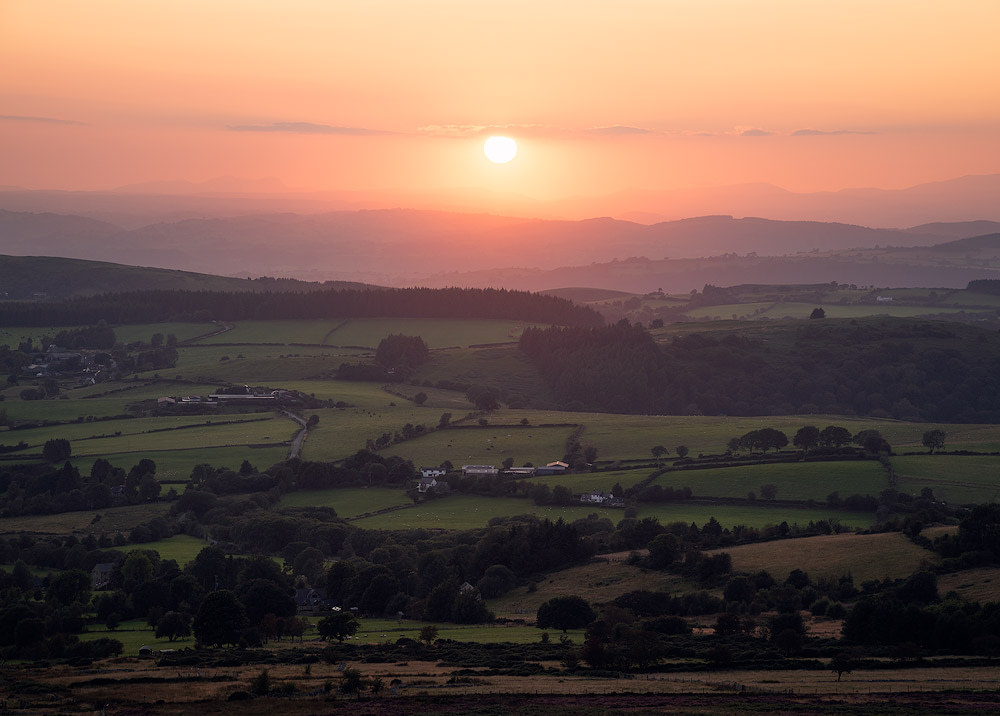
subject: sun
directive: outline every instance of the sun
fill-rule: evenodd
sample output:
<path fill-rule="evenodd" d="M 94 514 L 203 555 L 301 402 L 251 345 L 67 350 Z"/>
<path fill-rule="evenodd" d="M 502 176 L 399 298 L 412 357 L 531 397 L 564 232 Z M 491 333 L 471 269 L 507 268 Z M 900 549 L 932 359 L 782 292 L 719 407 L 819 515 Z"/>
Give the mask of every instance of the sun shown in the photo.
<path fill-rule="evenodd" d="M 486 157 L 492 162 L 500 164 L 509 162 L 516 156 L 518 148 L 515 140 L 508 137 L 500 136 L 491 136 L 485 142 L 483 148 Z"/>

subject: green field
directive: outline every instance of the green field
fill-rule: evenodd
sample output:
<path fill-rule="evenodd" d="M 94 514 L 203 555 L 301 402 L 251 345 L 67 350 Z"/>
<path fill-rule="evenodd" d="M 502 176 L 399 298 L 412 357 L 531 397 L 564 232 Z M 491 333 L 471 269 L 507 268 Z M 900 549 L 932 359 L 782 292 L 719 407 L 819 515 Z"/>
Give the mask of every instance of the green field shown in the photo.
<path fill-rule="evenodd" d="M 193 648 L 195 644 L 194 636 L 179 638 L 171 642 L 166 638 L 156 639 L 155 630 L 149 627 L 144 619 L 136 619 L 122 622 L 114 631 L 107 630 L 104 625 L 93 624 L 88 626 L 87 631 L 79 635 L 80 641 L 90 641 L 102 638 L 113 638 L 123 643 L 123 656 L 137 657 L 140 646 L 151 646 L 156 650 Z"/>
<path fill-rule="evenodd" d="M 917 495 L 926 487 L 932 489 L 936 499 L 958 504 L 990 502 L 1000 500 L 1000 456 L 976 456 L 927 455 L 894 457 L 891 461 L 898 477 L 899 489 Z"/>
<path fill-rule="evenodd" d="M 413 461 L 415 465 L 436 466 L 449 459 L 456 467 L 466 464 L 493 464 L 499 466 L 505 458 L 512 457 L 518 466 L 530 461 L 533 465 L 542 465 L 563 458 L 566 442 L 573 428 L 508 427 L 500 426 L 480 428 L 469 428 L 440 430 L 415 439 L 389 446 L 380 452 L 384 455 L 397 455 Z"/>
<path fill-rule="evenodd" d="M 241 321 L 233 324 L 233 329 L 198 342 L 206 344 L 261 344 L 265 343 L 276 344 L 324 344 L 326 335 L 342 323 L 343 319 L 287 319 L 285 320 Z"/>
<path fill-rule="evenodd" d="M 179 534 L 168 538 L 153 542 L 135 544 L 123 549 L 127 552 L 138 550 L 153 550 L 159 553 L 162 560 L 174 560 L 182 568 L 196 557 L 201 550 L 209 546 L 204 540 L 184 534 Z"/>
<path fill-rule="evenodd" d="M 286 418 L 265 415 L 230 415 L 206 419 L 202 416 L 178 416 L 84 423 L 53 426 L 18 431 L 13 435 L 29 444 L 27 449 L 11 454 L 15 456 L 25 453 L 38 453 L 45 442 L 56 437 L 70 440 L 73 455 L 77 457 L 97 457 L 117 453 L 151 452 L 163 450 L 237 446 L 242 445 L 272 443 L 278 444 L 290 440 L 298 428 L 296 423 Z"/>
<path fill-rule="evenodd" d="M 576 520 L 595 513 L 617 524 L 624 516 L 624 510 L 603 508 L 596 506 L 539 506 L 527 499 L 456 495 L 444 499 L 432 500 L 415 507 L 357 520 L 355 525 L 371 529 L 411 529 L 415 528 L 464 529 L 484 527 L 491 518 L 524 514 L 532 514 L 540 518 Z M 638 518 L 656 517 L 664 524 L 679 521 L 703 524 L 713 516 L 726 527 L 742 524 L 757 527 L 779 524 L 783 521 L 805 525 L 809 522 L 825 519 L 837 519 L 847 527 L 867 527 L 873 522 L 873 515 L 821 509 L 801 509 L 765 505 L 753 506 L 712 505 L 693 503 L 672 503 L 660 505 L 640 505 Z"/>
<path fill-rule="evenodd" d="M 372 319 L 349 319 L 330 334 L 325 342 L 332 345 L 377 347 L 381 339 L 391 334 L 401 334 L 421 337 L 431 350 L 442 348 L 517 341 L 527 324 L 511 320 L 431 319 Z"/>
<path fill-rule="evenodd" d="M 237 346 L 193 345 L 181 347 L 178 351 L 178 360 L 175 368 L 169 369 L 169 375 L 179 375 L 184 379 L 202 381 L 211 380 L 219 384 L 249 382 L 273 385 L 280 381 L 299 380 L 334 370 L 343 362 L 351 360 L 368 352 L 363 350 L 294 346 L 241 345 Z"/>
<path fill-rule="evenodd" d="M 851 461 L 853 462 L 793 463 L 742 466 L 713 469 L 672 471 L 659 476 L 654 483 L 675 488 L 690 486 L 695 497 L 746 497 L 751 490 L 759 496 L 762 484 L 776 485 L 778 499 L 824 501 L 831 492 L 838 491 L 842 498 L 853 494 L 876 495 L 889 487 L 888 474 L 877 461 Z"/>
<path fill-rule="evenodd" d="M 685 315 L 696 320 L 730 319 L 747 320 L 774 319 L 808 319 L 812 311 L 817 307 L 822 307 L 827 318 L 861 318 L 875 316 L 888 316 L 906 318 L 938 313 L 952 313 L 967 309 L 946 305 L 924 306 L 898 305 L 893 303 L 871 304 L 805 303 L 778 301 L 780 302 L 758 302 L 703 306 L 688 311 Z M 985 300 L 982 305 L 988 305 Z"/>
<path fill-rule="evenodd" d="M 365 347 L 374 349 L 382 339 L 391 334 L 419 335 L 431 349 L 516 341 L 527 324 L 510 320 L 422 319 L 368 318 L 359 319 L 276 320 L 272 321 L 240 321 L 230 330 L 200 342 L 206 344 L 302 344 Z"/>
<path fill-rule="evenodd" d="M 570 488 L 575 493 L 591 492 L 597 490 L 610 492 L 616 483 L 626 489 L 645 479 L 651 474 L 651 469 L 641 469 L 588 473 L 530 477 L 524 478 L 534 483 L 546 484 L 551 487 L 562 485 Z"/>
<path fill-rule="evenodd" d="M 308 490 L 292 492 L 285 495 L 278 504 L 278 508 L 299 507 L 333 507 L 339 517 L 351 517 L 381 509 L 413 504 L 402 489 L 376 488 L 342 488 L 325 490 Z"/>

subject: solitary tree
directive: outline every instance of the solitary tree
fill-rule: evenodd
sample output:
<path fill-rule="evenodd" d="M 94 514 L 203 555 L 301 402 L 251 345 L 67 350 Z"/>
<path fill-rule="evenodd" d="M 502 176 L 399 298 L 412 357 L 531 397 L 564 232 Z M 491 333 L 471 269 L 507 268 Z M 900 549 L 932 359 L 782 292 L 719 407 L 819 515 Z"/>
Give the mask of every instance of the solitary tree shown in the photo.
<path fill-rule="evenodd" d="M 419 640 L 425 642 L 428 646 L 437 638 L 438 632 L 438 627 L 434 625 L 427 625 L 422 627 L 419 633 Z"/>
<path fill-rule="evenodd" d="M 413 402 L 417 404 L 418 406 L 422 406 L 426 402 L 428 398 L 427 394 L 422 391 L 416 394 L 413 398 Z"/>
<path fill-rule="evenodd" d="M 943 447 L 945 443 L 946 435 L 945 431 L 938 429 L 932 429 L 923 433 L 922 440 L 922 444 L 926 447 L 928 447 L 931 454 L 933 453 L 935 449 L 939 449 Z"/>
<path fill-rule="evenodd" d="M 831 659 L 830 666 L 831 670 L 837 673 L 837 681 L 839 682 L 844 673 L 850 674 L 855 667 L 855 661 L 849 653 L 845 652 L 839 652 Z"/>
<path fill-rule="evenodd" d="M 355 634 L 359 626 L 358 622 L 350 612 L 340 611 L 324 618 L 318 622 L 317 627 L 320 636 L 322 640 L 334 638 L 341 642 L 347 637 Z"/>
<path fill-rule="evenodd" d="M 776 498 L 778 490 L 777 486 L 773 484 L 766 484 L 761 486 L 760 493 L 763 498 L 768 500 L 772 500 Z"/>
<path fill-rule="evenodd" d="M 180 637 L 188 637 L 191 633 L 190 617 L 180 612 L 170 611 L 163 615 L 157 624 L 155 634 L 157 638 L 166 637 L 171 642 Z"/>
<path fill-rule="evenodd" d="M 596 614 L 587 601 L 576 595 L 555 597 L 544 603 L 538 608 L 536 619 L 537 628 L 555 628 L 560 629 L 564 632 L 572 628 L 582 628 L 596 619 Z"/>
<path fill-rule="evenodd" d="M 662 445 L 658 445 L 651 448 L 651 452 L 654 457 L 657 461 L 664 455 L 669 451 Z"/>
<path fill-rule="evenodd" d="M 825 311 L 822 307 L 814 308 L 809 317 L 811 319 L 821 319 L 826 317 Z"/>
<path fill-rule="evenodd" d="M 685 459 L 689 452 L 689 448 L 684 445 L 678 445 L 675 449 L 675 451 L 680 458 Z"/>

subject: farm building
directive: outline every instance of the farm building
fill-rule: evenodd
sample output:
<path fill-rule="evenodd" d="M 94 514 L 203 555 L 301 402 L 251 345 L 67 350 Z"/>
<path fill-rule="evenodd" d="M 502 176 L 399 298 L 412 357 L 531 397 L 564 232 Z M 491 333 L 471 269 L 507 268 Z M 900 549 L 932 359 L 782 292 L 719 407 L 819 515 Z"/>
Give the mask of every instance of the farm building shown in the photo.
<path fill-rule="evenodd" d="M 445 476 L 446 472 L 445 468 L 436 467 L 422 467 L 420 469 L 421 476 L 425 478 L 433 478 Z"/>
<path fill-rule="evenodd" d="M 417 490 L 421 493 L 425 493 L 437 486 L 438 483 L 436 479 L 432 477 L 422 477 L 417 484 Z"/>
<path fill-rule="evenodd" d="M 299 613 L 314 613 L 332 610 L 334 605 L 331 600 L 327 599 L 326 590 L 321 588 L 313 589 L 300 588 L 295 590 L 295 598 Z"/>
<path fill-rule="evenodd" d="M 462 468 L 462 472 L 464 476 L 478 475 L 478 476 L 487 475 L 491 476 L 499 474 L 499 469 L 492 465 L 464 465 Z"/>
<path fill-rule="evenodd" d="M 512 467 L 504 470 L 504 474 L 519 476 L 532 476 L 536 474 L 536 468 L 532 467 Z"/>
<path fill-rule="evenodd" d="M 558 475 L 566 473 L 569 467 L 567 463 L 560 461 L 555 461 L 545 464 L 547 465 L 536 468 L 536 474 L 540 476 L 545 475 Z"/>
<path fill-rule="evenodd" d="M 91 571 L 91 589 L 95 591 L 102 590 L 109 585 L 114 568 L 114 563 L 108 562 L 104 563 L 99 563 L 94 566 Z"/>

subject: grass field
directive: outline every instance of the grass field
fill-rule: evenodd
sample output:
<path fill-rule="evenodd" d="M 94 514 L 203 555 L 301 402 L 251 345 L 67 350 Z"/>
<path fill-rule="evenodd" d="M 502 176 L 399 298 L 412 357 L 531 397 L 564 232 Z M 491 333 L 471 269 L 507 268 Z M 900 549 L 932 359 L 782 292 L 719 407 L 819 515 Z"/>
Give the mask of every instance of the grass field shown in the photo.
<path fill-rule="evenodd" d="M 297 343 L 302 344 L 323 344 L 325 336 L 344 321 L 340 319 L 299 319 L 287 319 L 283 320 L 243 321 L 233 324 L 233 329 L 198 342 L 205 344 L 260 344 L 264 343 L 279 344 Z"/>
<path fill-rule="evenodd" d="M 402 489 L 370 488 L 345 488 L 341 489 L 296 491 L 286 494 L 278 504 L 278 508 L 297 507 L 333 507 L 339 517 L 350 517 L 385 508 L 413 504 Z"/>
<path fill-rule="evenodd" d="M 717 505 L 698 503 L 670 503 L 658 505 L 639 505 L 638 518 L 655 517 L 663 524 L 675 522 L 695 523 L 701 526 L 713 516 L 725 527 L 744 525 L 758 528 L 782 523 L 805 525 L 822 520 L 836 520 L 847 528 L 868 528 L 874 521 L 874 514 L 830 510 L 821 508 L 811 509 L 767 505 L 758 500 L 756 505 Z"/>
<path fill-rule="evenodd" d="M 382 339 L 391 334 L 401 334 L 421 337 L 429 348 L 464 347 L 471 345 L 517 341 L 526 324 L 517 321 L 501 320 L 429 319 L 387 319 L 352 319 L 344 323 L 327 337 L 326 343 L 334 345 L 366 346 L 374 349 Z"/>
<path fill-rule="evenodd" d="M 780 302 L 758 302 L 718 305 L 698 307 L 686 312 L 686 316 L 695 320 L 730 319 L 734 317 L 741 320 L 780 319 L 807 319 L 817 306 L 821 306 L 828 318 L 860 318 L 872 316 L 912 317 L 936 313 L 947 313 L 965 310 L 955 306 L 940 305 L 932 306 L 916 306 L 885 304 L 858 304 L 840 305 L 836 303 L 802 303 L 787 301 Z"/>
<path fill-rule="evenodd" d="M 876 495 L 889 487 L 887 471 L 876 461 L 851 461 L 853 462 L 794 463 L 742 466 L 716 469 L 671 471 L 660 476 L 653 483 L 675 488 L 690 486 L 695 497 L 746 497 L 751 490 L 760 496 L 762 484 L 772 484 L 777 487 L 777 496 L 782 499 L 824 501 L 831 492 L 837 490 L 842 498 L 853 494 Z"/>
<path fill-rule="evenodd" d="M 170 375 L 179 375 L 186 379 L 201 381 L 211 379 L 220 384 L 226 383 L 257 382 L 272 385 L 279 381 L 300 380 L 336 369 L 341 363 L 369 353 L 363 350 L 301 346 L 287 346 L 251 345 L 223 346 L 208 344 L 179 347 L 176 367 L 170 369 Z"/>
<path fill-rule="evenodd" d="M 161 559 L 167 560 L 172 559 L 182 568 L 189 562 L 193 560 L 201 550 L 208 546 L 208 543 L 201 539 L 186 534 L 179 534 L 168 538 L 153 542 L 131 545 L 123 550 L 129 552 L 137 550 L 154 550 L 159 553 Z"/>
<path fill-rule="evenodd" d="M 627 592 L 638 590 L 665 591 L 674 592 L 686 586 L 679 577 L 659 571 L 645 569 L 620 562 L 597 561 L 548 574 L 536 584 L 536 590 L 530 593 L 527 586 L 520 586 L 500 597 L 487 602 L 490 609 L 500 617 L 534 619 L 537 609 L 543 602 L 558 596 L 579 596 L 594 604 L 606 603 Z"/>
<path fill-rule="evenodd" d="M 132 506 L 115 507 L 94 511 L 84 511 L 70 512 L 53 515 L 43 515 L 0 518 L 0 534 L 10 534 L 27 532 L 58 535 L 77 534 L 112 534 L 129 530 L 167 512 L 170 506 L 166 501 Z"/>
<path fill-rule="evenodd" d="M 734 571 L 753 572 L 765 570 L 782 582 L 794 568 L 803 569 L 813 578 L 823 575 L 837 577 L 850 573 L 857 588 L 866 580 L 890 578 L 894 579 L 906 577 L 917 571 L 925 564 L 934 564 L 939 560 L 936 554 L 915 545 L 900 533 L 860 534 L 840 534 L 764 542 L 724 548 L 716 551 L 730 553 Z"/>
<path fill-rule="evenodd" d="M 593 513 L 606 517 L 616 524 L 625 516 L 623 510 L 582 505 L 564 506 L 537 506 L 529 499 L 484 497 L 465 495 L 456 495 L 444 499 L 432 500 L 415 507 L 361 519 L 355 522 L 358 526 L 371 529 L 410 529 L 414 528 L 467 529 L 485 526 L 491 518 L 527 514 L 532 514 L 540 518 L 572 520 L 584 518 Z M 638 517 L 656 517 L 664 524 L 680 521 L 702 525 L 713 516 L 726 527 L 741 524 L 758 527 L 778 524 L 783 521 L 805 525 L 812 521 L 834 518 L 849 527 L 868 527 L 873 519 L 873 515 L 818 509 L 813 510 L 763 505 L 757 506 L 713 505 L 697 503 L 672 503 L 659 505 L 640 505 Z"/>
<path fill-rule="evenodd" d="M 123 656 L 137 656 L 140 646 L 151 646 L 156 650 L 193 648 L 195 644 L 194 636 L 179 638 L 171 642 L 166 638 L 156 639 L 155 630 L 149 627 L 144 619 L 123 621 L 114 631 L 109 630 L 103 625 L 92 624 L 88 626 L 87 631 L 79 635 L 80 641 L 90 641 L 102 638 L 109 638 L 116 639 L 123 643 Z"/>
<path fill-rule="evenodd" d="M 993 602 L 1000 602 L 1000 568 L 994 567 L 983 567 L 939 575 L 938 580 L 938 589 L 940 594 L 944 595 L 953 590 L 957 592 L 964 598 L 982 603 Z"/>
<path fill-rule="evenodd" d="M 533 483 L 546 484 L 550 486 L 563 485 L 572 489 L 574 493 L 581 493 L 599 490 L 610 492 L 616 483 L 626 489 L 648 477 L 651 471 L 647 469 L 637 469 L 605 472 L 531 477 L 525 479 Z"/>
<path fill-rule="evenodd" d="M 1000 456 L 974 456 L 926 455 L 922 456 L 905 456 L 893 458 L 892 463 L 899 479 L 899 489 L 918 495 L 923 488 L 930 487 L 938 500 L 961 504 L 990 502 L 1000 500 Z"/>
<path fill-rule="evenodd" d="M 403 638 L 418 640 L 420 630 L 425 626 L 434 625 L 438 630 L 438 639 L 447 639 L 466 642 L 491 643 L 509 642 L 514 643 L 530 643 L 539 641 L 544 630 L 531 626 L 516 624 L 503 624 L 463 625 L 405 620 L 399 621 L 388 619 L 374 619 L 362 618 L 354 641 L 361 643 L 382 643 Z M 567 630 L 567 636 L 577 645 L 582 644 L 584 637 L 584 630 Z M 556 630 L 549 630 L 550 639 L 555 641 L 563 632 Z M 535 615 L 534 611 L 529 615 L 532 622 Z"/>
<path fill-rule="evenodd" d="M 512 457 L 518 466 L 530 461 L 535 465 L 542 465 L 562 458 L 565 453 L 566 441 L 572 431 L 569 427 L 557 428 L 488 426 L 484 428 L 452 429 L 436 431 L 416 439 L 389 446 L 380 452 L 384 455 L 397 455 L 413 461 L 415 465 L 438 465 L 448 459 L 457 467 L 466 464 L 494 464 L 499 466 L 505 458 Z"/>
<path fill-rule="evenodd" d="M 365 319 L 328 319 L 306 320 L 240 321 L 229 331 L 200 341 L 205 344 L 297 344 L 309 344 L 339 346 L 355 346 L 375 348 L 383 338 L 391 334 L 419 335 L 431 349 L 480 344 L 516 341 L 526 324 L 510 320 L 414 319 L 369 318 Z"/>

